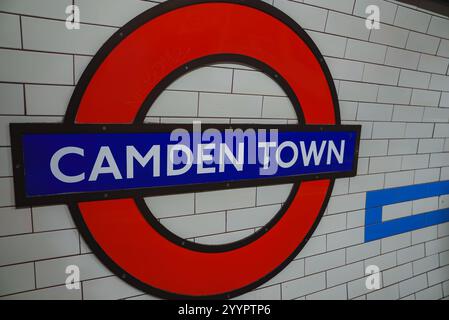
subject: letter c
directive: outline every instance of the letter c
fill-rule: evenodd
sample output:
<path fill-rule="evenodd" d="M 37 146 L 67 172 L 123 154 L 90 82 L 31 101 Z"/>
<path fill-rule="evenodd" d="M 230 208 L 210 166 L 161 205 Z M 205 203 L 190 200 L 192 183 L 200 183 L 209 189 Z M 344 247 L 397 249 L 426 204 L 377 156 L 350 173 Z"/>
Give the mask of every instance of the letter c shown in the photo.
<path fill-rule="evenodd" d="M 52 157 L 50 162 L 50 166 L 52 174 L 59 180 L 65 183 L 75 183 L 83 181 L 85 178 L 85 172 L 78 175 L 73 176 L 69 176 L 62 173 L 59 167 L 59 163 L 62 157 L 68 154 L 76 154 L 84 157 L 84 150 L 80 148 L 74 147 L 65 147 L 58 150 Z"/>

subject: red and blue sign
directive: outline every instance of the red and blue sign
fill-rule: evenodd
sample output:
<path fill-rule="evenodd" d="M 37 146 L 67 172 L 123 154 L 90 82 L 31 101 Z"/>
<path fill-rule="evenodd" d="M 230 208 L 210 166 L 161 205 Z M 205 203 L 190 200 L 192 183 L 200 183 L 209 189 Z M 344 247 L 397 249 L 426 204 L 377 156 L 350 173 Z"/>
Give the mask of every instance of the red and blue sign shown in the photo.
<path fill-rule="evenodd" d="M 12 124 L 11 129 L 16 206 L 64 203 L 68 205 L 79 230 L 92 250 L 106 266 L 126 282 L 142 290 L 163 298 L 230 298 L 256 288 L 280 272 L 302 249 L 320 221 L 328 202 L 336 178 L 356 175 L 360 126 L 341 126 L 337 95 L 331 75 L 319 50 L 303 29 L 284 13 L 261 1 L 255 0 L 178 1 L 174 0 L 159 5 L 138 16 L 114 34 L 103 46 L 90 63 L 77 85 L 69 105 L 63 124 Z M 207 160 L 224 150 L 230 162 L 221 167 L 204 161 L 174 163 L 167 160 L 171 144 L 170 132 L 179 126 L 168 127 L 158 124 L 142 124 L 145 116 L 155 100 L 174 80 L 195 69 L 219 62 L 240 63 L 262 71 L 284 90 L 296 110 L 299 126 L 239 126 L 232 128 L 213 126 L 218 131 L 229 129 L 278 130 L 276 141 L 256 137 L 256 147 L 260 142 L 271 143 L 279 150 L 275 163 L 280 167 L 272 174 L 261 174 L 265 162 L 250 163 L 246 158 L 238 162 L 240 144 L 230 145 L 225 142 L 213 148 L 207 140 L 200 149 L 202 160 Z M 180 238 L 162 226 L 146 206 L 143 197 L 154 194 L 165 194 L 283 183 L 294 182 L 291 193 L 279 212 L 265 226 L 247 238 L 224 245 L 203 245 Z M 184 144 L 186 153 L 194 154 L 199 144 Z M 250 150 L 250 143 L 243 140 L 242 150 Z M 185 128 L 190 138 L 194 139 L 194 133 Z"/>

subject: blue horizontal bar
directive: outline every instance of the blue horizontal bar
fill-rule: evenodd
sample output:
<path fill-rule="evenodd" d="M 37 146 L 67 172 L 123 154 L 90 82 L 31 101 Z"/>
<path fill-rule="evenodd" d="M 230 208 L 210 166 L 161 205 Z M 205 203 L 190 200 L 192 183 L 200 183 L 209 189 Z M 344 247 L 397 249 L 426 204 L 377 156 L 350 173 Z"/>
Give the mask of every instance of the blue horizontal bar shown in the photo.
<path fill-rule="evenodd" d="M 248 141 L 244 132 L 236 136 L 243 145 L 244 158 L 241 170 L 228 160 L 222 168 L 217 161 L 201 161 L 197 154 L 198 147 L 206 145 L 217 147 L 203 153 L 217 159 L 217 152 L 224 154 L 224 145 L 237 159 L 239 150 L 236 142 L 224 140 L 201 141 L 192 133 L 187 133 L 189 144 L 182 144 L 193 153 L 193 163 L 189 166 L 171 161 L 171 147 L 180 145 L 179 141 L 175 141 L 169 132 L 111 133 L 27 133 L 22 136 L 25 179 L 25 191 L 27 197 L 66 194 L 145 189 L 150 188 L 179 187 L 177 186 L 235 182 L 278 178 L 343 174 L 351 175 L 354 171 L 358 132 L 354 130 L 323 131 L 281 131 L 277 133 L 276 141 L 271 141 L 271 136 L 264 137 L 257 135 L 254 141 Z M 264 164 L 259 161 L 261 153 L 259 142 L 273 142 L 276 146 L 289 145 L 280 152 L 280 157 L 284 163 L 291 163 L 291 165 L 276 165 L 276 170 L 270 173 L 263 170 Z M 143 158 L 154 146 L 155 153 L 144 162 Z M 271 150 L 269 158 L 270 165 L 278 158 L 274 156 L 275 151 Z M 312 145 L 321 155 L 318 161 L 314 155 Z M 131 161 L 128 150 L 131 146 L 134 153 Z M 180 173 L 175 175 L 173 168 L 177 169 Z M 255 162 L 248 161 L 255 157 Z"/>
<path fill-rule="evenodd" d="M 423 198 L 441 195 L 449 193 L 449 181 L 444 181 L 440 182 L 436 182 L 400 187 L 378 190 L 367 192 L 366 205 L 367 208 L 373 208 L 371 207 L 381 206 Z"/>
<path fill-rule="evenodd" d="M 443 209 L 434 211 L 426 213 L 420 214 L 401 218 L 383 222 L 379 224 L 369 225 L 365 225 L 365 242 L 371 241 L 391 236 L 398 234 L 423 228 L 449 221 L 449 209 Z"/>

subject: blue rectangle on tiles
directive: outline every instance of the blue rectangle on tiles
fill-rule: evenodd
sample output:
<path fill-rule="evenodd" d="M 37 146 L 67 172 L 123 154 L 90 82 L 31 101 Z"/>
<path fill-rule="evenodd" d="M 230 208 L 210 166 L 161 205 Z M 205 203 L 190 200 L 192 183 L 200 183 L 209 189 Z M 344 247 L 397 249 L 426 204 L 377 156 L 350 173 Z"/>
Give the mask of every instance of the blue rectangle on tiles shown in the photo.
<path fill-rule="evenodd" d="M 200 138 L 195 138 L 192 133 L 188 133 L 190 143 L 186 147 L 194 160 L 189 163 L 174 163 L 169 156 L 171 147 L 181 145 L 177 141 L 173 141 L 170 132 L 129 133 L 96 133 L 46 134 L 34 133 L 24 134 L 22 138 L 25 170 L 25 189 L 27 197 L 93 192 L 129 190 L 143 188 L 156 188 L 215 183 L 233 182 L 276 178 L 329 175 L 338 174 L 352 174 L 355 166 L 355 156 L 358 132 L 352 130 L 344 131 L 287 131 L 278 133 L 276 147 L 288 143 L 290 148 L 284 148 L 278 157 L 270 157 L 270 164 L 280 157 L 285 164 L 280 165 L 272 172 L 263 169 L 264 164 L 259 161 L 251 161 L 251 155 L 258 160 L 263 149 L 252 150 L 262 142 L 262 136 L 257 136 L 253 144 L 245 138 L 245 132 L 236 135 L 244 153 L 242 167 L 238 169 L 229 159 L 222 167 L 215 161 L 206 160 L 206 155 L 216 157 L 220 153 L 224 156 L 224 145 L 239 159 L 237 144 L 232 141 L 225 141 L 216 146 L 212 143 L 203 144 Z M 203 158 L 195 155 L 200 148 L 208 146 Z M 144 161 L 145 156 L 153 148 L 154 154 Z M 178 173 L 174 174 L 175 168 Z"/>
<path fill-rule="evenodd" d="M 449 181 L 438 182 L 386 189 L 367 192 L 366 198 L 365 231 L 365 242 L 371 241 L 422 228 L 442 223 L 449 221 L 449 209 L 442 209 L 420 214 L 382 222 L 382 207 L 388 205 L 425 198 L 449 194 Z"/>

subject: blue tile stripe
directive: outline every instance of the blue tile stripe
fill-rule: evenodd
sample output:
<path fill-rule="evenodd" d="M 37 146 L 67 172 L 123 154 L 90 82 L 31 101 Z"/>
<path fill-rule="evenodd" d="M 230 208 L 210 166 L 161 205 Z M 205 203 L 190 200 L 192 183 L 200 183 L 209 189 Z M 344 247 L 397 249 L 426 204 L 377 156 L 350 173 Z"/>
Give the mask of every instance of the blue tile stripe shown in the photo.
<path fill-rule="evenodd" d="M 388 205 L 431 197 L 445 195 L 449 194 L 449 181 L 438 182 L 430 183 L 371 191 L 366 193 L 365 226 L 365 242 L 371 241 L 422 228 L 442 223 L 449 221 L 449 209 L 442 209 L 387 221 L 382 222 L 382 207 Z"/>

